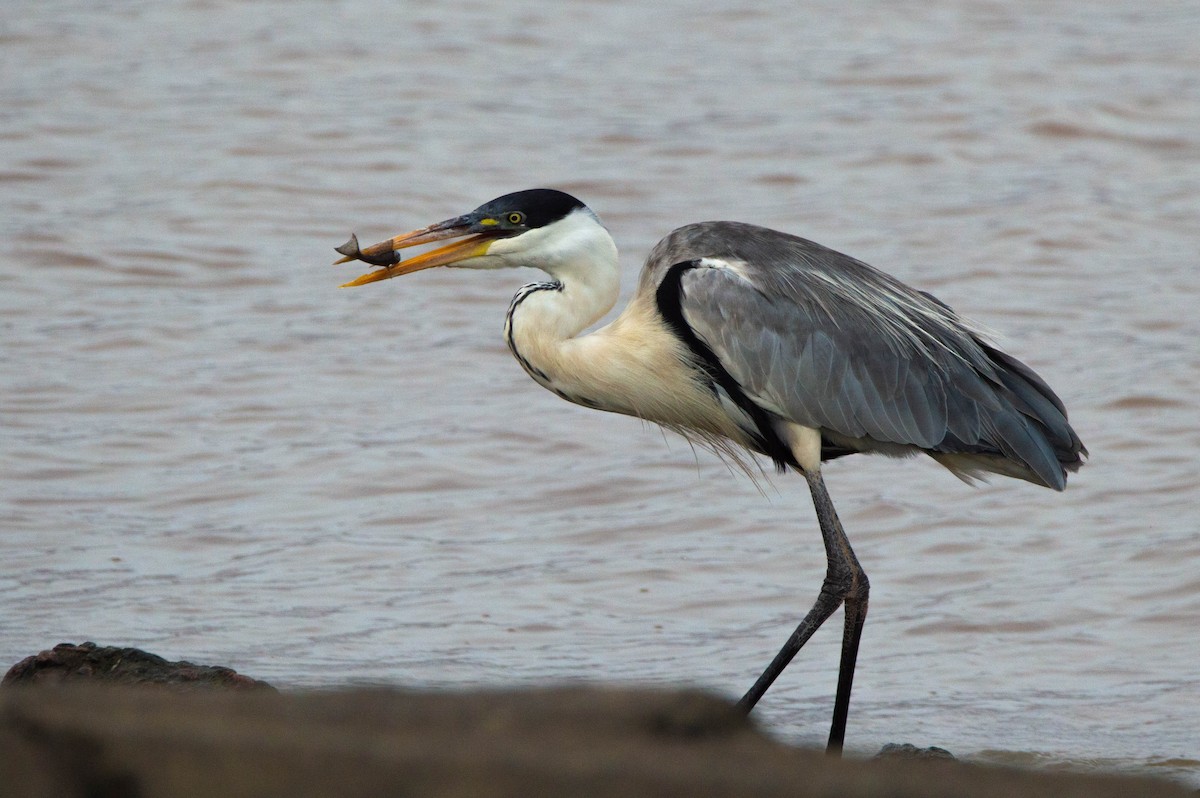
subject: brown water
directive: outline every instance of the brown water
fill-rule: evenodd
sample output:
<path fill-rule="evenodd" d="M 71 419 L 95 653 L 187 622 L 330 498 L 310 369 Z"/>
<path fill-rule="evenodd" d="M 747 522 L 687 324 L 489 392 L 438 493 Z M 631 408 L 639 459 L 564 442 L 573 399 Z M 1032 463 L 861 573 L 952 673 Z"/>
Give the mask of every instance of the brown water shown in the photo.
<path fill-rule="evenodd" d="M 1060 391 L 1093 458 L 1064 495 L 1003 479 L 973 490 L 930 463 L 851 458 L 828 465 L 827 481 L 874 586 L 848 737 L 854 750 L 902 740 L 1005 761 L 1154 772 L 1200 781 L 1200 407 L 1200 6 L 1193 4 L 954 3 L 634 2 L 12 2 L 0 14 L 0 557 L 0 663 L 65 639 L 140 646 L 168 656 L 229 665 L 288 687 L 364 681 L 452 687 L 592 679 L 703 685 L 736 697 L 753 680 L 814 596 L 824 561 L 803 481 L 777 478 L 761 492 L 709 455 L 635 421 L 572 407 L 527 381 L 499 337 L 508 297 L 530 274 L 431 273 L 348 292 L 335 287 L 358 271 L 328 265 L 351 230 L 368 242 L 467 210 L 504 191 L 551 184 L 577 193 L 604 217 L 622 248 L 628 287 L 647 249 L 674 225 L 716 217 L 756 221 L 805 235 L 894 272 L 992 328 Z M 826 732 L 836 673 L 837 623 L 816 637 L 761 704 L 760 717 L 783 738 L 820 745 Z"/>

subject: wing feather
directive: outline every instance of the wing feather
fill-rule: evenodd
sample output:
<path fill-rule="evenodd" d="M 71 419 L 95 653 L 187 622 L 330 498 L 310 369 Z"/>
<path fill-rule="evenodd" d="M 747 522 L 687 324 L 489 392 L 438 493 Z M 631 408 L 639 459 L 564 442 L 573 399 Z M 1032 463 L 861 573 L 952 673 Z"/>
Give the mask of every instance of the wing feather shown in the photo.
<path fill-rule="evenodd" d="M 734 223 L 704 223 L 678 229 L 652 251 L 642 281 L 659 279 L 673 263 L 696 262 L 680 279 L 682 318 L 753 402 L 781 419 L 818 429 L 860 450 L 914 447 L 939 455 L 966 454 L 974 457 L 970 469 L 986 468 L 989 456 L 1014 461 L 992 469 L 1058 488 L 1065 484 L 1065 469 L 1078 468 L 1084 448 L 1067 421 L 1061 402 L 1029 367 L 982 342 L 980 335 L 944 304 L 859 261 L 800 238 L 749 225 Z"/>

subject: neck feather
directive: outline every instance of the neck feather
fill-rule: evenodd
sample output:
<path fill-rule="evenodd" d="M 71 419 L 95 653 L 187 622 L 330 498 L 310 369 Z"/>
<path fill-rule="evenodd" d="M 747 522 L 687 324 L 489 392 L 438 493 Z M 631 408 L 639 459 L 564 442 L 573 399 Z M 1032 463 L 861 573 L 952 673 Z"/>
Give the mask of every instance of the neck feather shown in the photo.
<path fill-rule="evenodd" d="M 576 403 L 609 409 L 604 375 L 606 351 L 614 348 L 609 334 L 613 324 L 589 335 L 579 336 L 612 309 L 619 295 L 619 264 L 615 244 L 605 228 L 589 213 L 573 214 L 546 234 L 546 240 L 527 242 L 524 251 L 513 255 L 523 265 L 538 267 L 554 278 L 552 282 L 527 285 L 516 294 L 508 312 L 505 334 L 509 347 L 526 371 L 541 385 Z M 513 241 L 537 235 L 536 230 Z"/>
<path fill-rule="evenodd" d="M 553 245 L 536 249 L 536 258 L 522 257 L 530 252 L 512 252 L 506 265 L 534 266 L 548 273 L 554 281 L 526 285 L 514 297 L 506 319 L 505 338 L 511 351 L 532 379 L 566 400 L 592 408 L 638 417 L 673 429 L 695 443 L 712 449 L 753 475 L 735 445 L 747 446 L 748 441 L 734 419 L 723 409 L 703 370 L 695 365 L 693 355 L 662 319 L 653 291 L 638 290 L 618 318 L 589 334 L 580 335 L 612 309 L 619 294 L 619 269 L 616 248 L 609 234 L 592 216 L 593 225 L 580 224 L 568 235 L 555 235 Z"/>
<path fill-rule="evenodd" d="M 732 452 L 722 441 L 740 434 L 728 415 L 722 412 L 708 385 L 691 363 L 692 355 L 662 320 L 652 292 L 638 291 L 617 319 L 587 335 L 580 335 L 613 308 L 619 293 L 619 269 L 616 248 L 607 232 L 598 224 L 576 227 L 577 236 L 555 236 L 560 247 L 552 259 L 542 256 L 539 262 L 525 261 L 511 264 L 538 266 L 555 280 L 526 286 L 515 295 L 506 319 L 505 338 L 515 357 L 535 381 L 569 401 L 589 407 L 634 416 L 665 425 L 719 451 Z M 572 246 L 562 247 L 561 242 L 573 238 Z"/>
<path fill-rule="evenodd" d="M 505 336 L 510 349 L 521 364 L 538 382 L 553 390 L 585 377 L 569 355 L 579 334 L 602 318 L 615 304 L 619 291 L 619 270 L 614 247 L 610 258 L 586 262 L 562 263 L 551 271 L 554 281 L 525 285 L 513 298 L 506 321 Z"/>

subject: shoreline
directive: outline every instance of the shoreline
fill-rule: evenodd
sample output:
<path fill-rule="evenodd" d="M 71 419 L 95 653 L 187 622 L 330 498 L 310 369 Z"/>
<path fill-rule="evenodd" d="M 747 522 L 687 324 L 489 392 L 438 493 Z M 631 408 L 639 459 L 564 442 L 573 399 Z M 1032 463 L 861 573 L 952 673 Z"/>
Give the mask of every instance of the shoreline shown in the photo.
<path fill-rule="evenodd" d="M 889 757 L 837 759 L 776 741 L 727 701 L 703 692 L 580 686 L 539 689 L 437 692 L 366 688 L 282 692 L 225 668 L 170 662 L 138 650 L 67 644 L 23 660 L 8 673 L 0 693 L 0 796 L 375 796 L 379 795 L 478 796 L 570 795 L 575 796 L 841 796 L 868 798 L 1022 796 L 1026 798 L 1170 798 L 1196 795 L 1195 791 L 1172 781 L 1134 776 L 1046 772 L 955 760 L 917 748 Z"/>

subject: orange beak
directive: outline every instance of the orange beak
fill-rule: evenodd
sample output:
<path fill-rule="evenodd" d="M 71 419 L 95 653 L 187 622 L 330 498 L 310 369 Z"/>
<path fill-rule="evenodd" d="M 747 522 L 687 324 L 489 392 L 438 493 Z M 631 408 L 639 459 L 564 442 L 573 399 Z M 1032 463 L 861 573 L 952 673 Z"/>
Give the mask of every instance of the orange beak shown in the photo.
<path fill-rule="evenodd" d="M 472 225 L 467 219 L 460 217 L 406 233 L 360 250 L 356 236 L 335 250 L 345 255 L 335 265 L 357 260 L 384 267 L 364 274 L 340 287 L 353 287 L 396 277 L 439 266 L 444 266 L 468 259 L 484 255 L 497 236 L 491 232 L 471 235 Z M 401 263 L 399 250 L 449 238 L 464 237 L 463 239 L 423 253 Z"/>

